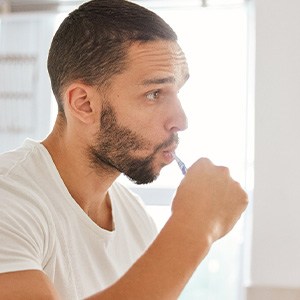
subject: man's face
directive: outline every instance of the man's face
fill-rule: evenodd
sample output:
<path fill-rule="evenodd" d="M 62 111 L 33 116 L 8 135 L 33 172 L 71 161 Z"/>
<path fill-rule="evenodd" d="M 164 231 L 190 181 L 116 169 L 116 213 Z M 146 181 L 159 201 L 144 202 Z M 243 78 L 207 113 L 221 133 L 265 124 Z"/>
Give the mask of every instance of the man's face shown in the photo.
<path fill-rule="evenodd" d="M 109 89 L 106 94 L 102 96 L 102 108 L 100 114 L 100 128 L 93 144 L 89 150 L 93 165 L 116 170 L 124 174 L 138 184 L 151 183 L 159 174 L 162 167 L 172 162 L 174 152 L 178 143 L 178 131 L 186 129 L 187 121 L 177 96 L 178 92 L 188 77 L 187 65 L 183 54 L 177 43 L 166 41 L 156 41 L 130 46 L 126 70 L 121 74 L 116 75 L 113 79 Z"/>

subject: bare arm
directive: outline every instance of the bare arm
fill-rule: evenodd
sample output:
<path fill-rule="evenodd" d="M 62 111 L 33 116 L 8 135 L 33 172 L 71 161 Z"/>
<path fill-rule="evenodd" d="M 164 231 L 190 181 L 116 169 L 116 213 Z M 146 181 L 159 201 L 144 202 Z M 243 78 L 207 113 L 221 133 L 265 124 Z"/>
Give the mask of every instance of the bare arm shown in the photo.
<path fill-rule="evenodd" d="M 26 271 L 20 271 L 16 272 L 4 273 L 0 274 L 0 300 L 34 300 L 36 299 L 55 300 L 61 299 L 48 278 L 42 271 L 34 270 L 30 270 Z"/>
<path fill-rule="evenodd" d="M 88 298 L 101 300 L 110 299 L 128 299 L 153 300 L 157 299 L 164 300 L 177 298 L 195 269 L 207 254 L 213 242 L 225 235 L 234 225 L 247 205 L 247 196 L 237 183 L 231 179 L 226 168 L 214 166 L 209 160 L 201 159 L 191 167 L 178 189 L 172 205 L 172 215 L 163 229 L 144 255 L 112 286 Z M 0 297 L 0 299 L 26 299 L 23 295 L 28 295 L 28 299 L 60 299 L 47 277 L 41 271 L 28 271 L 4 274 L 0 275 L 0 290 L 6 288 L 7 294 L 6 298 Z M 21 294 L 25 285 L 27 294 Z M 34 280 L 30 277 L 35 272 Z"/>

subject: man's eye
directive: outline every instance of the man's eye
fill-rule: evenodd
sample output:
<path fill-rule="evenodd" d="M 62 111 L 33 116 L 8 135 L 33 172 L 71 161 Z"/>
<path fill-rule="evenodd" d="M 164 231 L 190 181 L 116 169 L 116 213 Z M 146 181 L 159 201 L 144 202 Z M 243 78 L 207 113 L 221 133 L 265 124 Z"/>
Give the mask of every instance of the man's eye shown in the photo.
<path fill-rule="evenodd" d="M 158 98 L 159 94 L 159 90 L 154 90 L 156 91 L 153 91 L 147 94 L 146 96 L 148 100 L 156 100 Z"/>

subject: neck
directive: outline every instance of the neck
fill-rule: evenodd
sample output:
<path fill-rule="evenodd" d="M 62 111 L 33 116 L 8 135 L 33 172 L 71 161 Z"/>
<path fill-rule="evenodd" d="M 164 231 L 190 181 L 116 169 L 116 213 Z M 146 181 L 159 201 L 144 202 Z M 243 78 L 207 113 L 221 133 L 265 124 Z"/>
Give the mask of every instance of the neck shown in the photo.
<path fill-rule="evenodd" d="M 42 142 L 50 154 L 59 173 L 64 183 L 72 197 L 93 221 L 101 227 L 108 230 L 113 230 L 113 224 L 111 207 L 108 190 L 119 175 L 118 171 L 111 171 L 104 169 L 92 167 L 87 152 L 87 140 L 83 137 L 87 134 L 81 135 L 77 133 L 73 134 L 69 132 L 66 124 L 62 126 L 61 121 L 57 120 L 53 130 L 49 136 Z"/>

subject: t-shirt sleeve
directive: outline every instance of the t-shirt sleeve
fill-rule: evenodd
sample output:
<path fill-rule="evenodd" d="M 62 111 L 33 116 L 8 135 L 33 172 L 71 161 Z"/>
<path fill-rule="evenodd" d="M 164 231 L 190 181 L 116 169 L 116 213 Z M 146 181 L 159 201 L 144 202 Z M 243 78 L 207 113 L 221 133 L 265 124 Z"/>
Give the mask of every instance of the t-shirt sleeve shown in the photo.
<path fill-rule="evenodd" d="M 48 232 L 49 230 L 45 217 L 40 209 L 33 201 L 29 191 L 15 189 L 15 190 L 4 185 L 2 180 L 0 187 L 0 273 L 27 270 L 42 270 L 45 262 L 49 246 Z"/>

